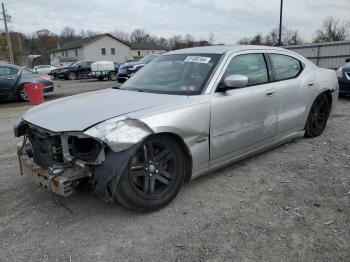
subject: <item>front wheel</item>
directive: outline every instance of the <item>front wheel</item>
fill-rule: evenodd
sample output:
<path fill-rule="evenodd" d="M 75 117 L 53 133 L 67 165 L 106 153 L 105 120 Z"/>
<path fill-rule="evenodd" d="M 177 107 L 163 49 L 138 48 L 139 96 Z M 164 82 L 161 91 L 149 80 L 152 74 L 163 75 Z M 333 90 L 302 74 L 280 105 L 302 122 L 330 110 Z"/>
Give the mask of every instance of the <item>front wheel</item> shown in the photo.
<path fill-rule="evenodd" d="M 172 139 L 166 136 L 152 136 L 142 143 L 138 151 L 130 158 L 129 163 L 117 186 L 115 197 L 121 204 L 130 209 L 141 211 L 151 211 L 159 209 L 163 207 L 176 197 L 184 181 L 186 167 L 186 163 L 183 152 L 179 145 Z"/>
<path fill-rule="evenodd" d="M 308 137 L 316 137 L 323 133 L 324 129 L 325 129 L 330 112 L 330 107 L 329 102 L 326 95 L 324 94 L 320 94 L 315 100 L 311 108 L 305 127 L 305 136 Z"/>

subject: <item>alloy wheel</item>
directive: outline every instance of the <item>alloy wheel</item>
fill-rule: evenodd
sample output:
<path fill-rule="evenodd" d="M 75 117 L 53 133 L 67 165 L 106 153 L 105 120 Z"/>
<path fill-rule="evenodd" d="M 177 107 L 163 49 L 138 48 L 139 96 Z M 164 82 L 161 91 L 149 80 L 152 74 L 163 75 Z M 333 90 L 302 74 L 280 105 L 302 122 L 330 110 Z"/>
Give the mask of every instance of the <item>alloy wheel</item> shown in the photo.
<path fill-rule="evenodd" d="M 328 115 L 328 107 L 326 102 L 325 99 L 324 100 L 323 97 L 316 100 L 314 105 L 312 109 L 311 116 L 311 127 L 315 130 L 323 129 L 327 121 Z"/>
<path fill-rule="evenodd" d="M 129 180 L 134 190 L 142 197 L 148 199 L 157 199 L 162 197 L 168 191 L 176 177 L 176 158 L 167 145 L 157 141 L 149 141 L 144 143 L 138 152 L 132 158 L 129 164 L 128 172 Z"/>
<path fill-rule="evenodd" d="M 29 100 L 28 97 L 26 89 L 24 87 L 22 88 L 21 88 L 20 92 L 20 96 L 23 101 L 28 101 Z"/>

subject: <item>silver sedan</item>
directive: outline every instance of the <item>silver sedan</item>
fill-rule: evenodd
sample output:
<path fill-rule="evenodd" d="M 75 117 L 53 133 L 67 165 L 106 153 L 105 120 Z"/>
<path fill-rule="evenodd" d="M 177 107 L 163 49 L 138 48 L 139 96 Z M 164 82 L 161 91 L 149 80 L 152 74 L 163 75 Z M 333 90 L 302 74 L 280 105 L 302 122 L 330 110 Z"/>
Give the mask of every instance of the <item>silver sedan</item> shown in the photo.
<path fill-rule="evenodd" d="M 136 210 L 151 211 L 161 208 L 174 199 L 184 182 L 196 177 L 299 137 L 316 137 L 324 131 L 329 116 L 337 104 L 338 84 L 335 71 L 319 68 L 304 57 L 285 49 L 259 46 L 214 46 L 185 49 L 169 52 L 158 57 L 117 88 L 83 94 L 47 102 L 28 111 L 19 119 L 14 130 L 17 137 L 23 136 L 23 143 L 18 150 L 21 170 L 52 192 L 65 196 L 70 195 L 77 184 L 87 182 L 94 190 L 97 196 L 105 200 L 115 199 L 128 208 Z"/>

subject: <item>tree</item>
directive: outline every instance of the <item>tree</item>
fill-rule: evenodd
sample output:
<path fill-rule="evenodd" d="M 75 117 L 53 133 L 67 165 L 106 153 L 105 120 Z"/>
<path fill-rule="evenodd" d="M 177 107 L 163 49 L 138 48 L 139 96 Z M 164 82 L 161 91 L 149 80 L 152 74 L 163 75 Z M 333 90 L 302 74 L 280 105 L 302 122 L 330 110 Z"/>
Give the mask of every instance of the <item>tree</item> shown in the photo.
<path fill-rule="evenodd" d="M 284 26 L 282 29 L 281 36 L 282 40 L 281 42 L 282 46 L 293 45 L 301 44 L 303 41 L 300 37 L 297 30 L 291 30 Z M 271 30 L 271 31 L 265 38 L 264 44 L 267 45 L 271 46 L 275 46 L 279 45 L 279 28 L 275 28 Z"/>
<path fill-rule="evenodd" d="M 110 32 L 112 35 L 119 39 L 127 42 L 130 41 L 130 35 L 127 33 L 123 31 L 116 29 L 114 31 Z"/>
<path fill-rule="evenodd" d="M 284 40 L 285 45 L 296 45 L 304 43 L 299 35 L 297 30 L 287 30 L 283 42 Z"/>
<path fill-rule="evenodd" d="M 340 25 L 340 24 L 339 20 L 334 18 L 330 16 L 325 19 L 322 24 L 322 27 L 315 32 L 315 36 L 313 42 L 316 43 L 324 42 L 339 41 L 345 40 L 346 36 L 346 29 L 345 24 Z"/>
<path fill-rule="evenodd" d="M 214 45 L 215 40 L 215 36 L 213 32 L 210 32 L 208 35 L 208 41 L 210 45 Z"/>
<path fill-rule="evenodd" d="M 264 38 L 262 34 L 260 33 L 259 33 L 254 36 L 255 37 L 249 38 L 247 37 L 243 38 L 238 41 L 238 44 L 243 45 L 250 45 L 248 44 L 255 45 L 264 45 Z"/>
<path fill-rule="evenodd" d="M 130 37 L 130 41 L 133 42 L 141 43 L 148 42 L 150 35 L 144 30 L 146 29 L 136 29 L 131 33 Z"/>
<path fill-rule="evenodd" d="M 260 33 L 256 35 L 251 39 L 250 44 L 255 45 L 263 45 L 264 43 L 263 37 L 262 34 L 261 35 Z"/>
<path fill-rule="evenodd" d="M 72 41 L 72 40 L 76 39 L 75 30 L 74 28 L 67 26 L 65 26 L 61 32 L 60 35 L 61 39 L 66 42 L 68 41 Z"/>

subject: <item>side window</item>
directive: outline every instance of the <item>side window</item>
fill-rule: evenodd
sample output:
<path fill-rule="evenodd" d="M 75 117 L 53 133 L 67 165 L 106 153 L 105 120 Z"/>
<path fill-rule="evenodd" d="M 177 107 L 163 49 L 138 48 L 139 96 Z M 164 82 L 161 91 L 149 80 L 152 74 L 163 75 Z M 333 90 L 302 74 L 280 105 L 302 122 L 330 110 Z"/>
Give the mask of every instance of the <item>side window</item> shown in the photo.
<path fill-rule="evenodd" d="M 16 68 L 11 68 L 11 75 L 16 75 L 17 74 L 19 70 Z"/>
<path fill-rule="evenodd" d="M 224 78 L 230 75 L 243 75 L 248 77 L 248 86 L 263 84 L 268 82 L 268 73 L 265 60 L 263 54 L 245 54 L 243 55 L 239 55 L 233 58 L 225 71 Z"/>
<path fill-rule="evenodd" d="M 11 75 L 11 68 L 7 67 L 0 67 L 0 76 L 4 76 Z"/>
<path fill-rule="evenodd" d="M 284 55 L 276 54 L 270 54 L 270 57 L 272 65 L 274 69 L 274 76 L 276 81 L 284 80 L 293 78 L 299 75 L 299 74 L 302 70 L 301 62 L 298 60 L 292 57 Z"/>

